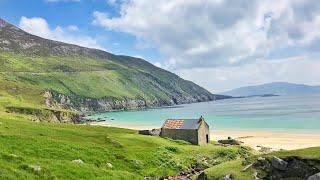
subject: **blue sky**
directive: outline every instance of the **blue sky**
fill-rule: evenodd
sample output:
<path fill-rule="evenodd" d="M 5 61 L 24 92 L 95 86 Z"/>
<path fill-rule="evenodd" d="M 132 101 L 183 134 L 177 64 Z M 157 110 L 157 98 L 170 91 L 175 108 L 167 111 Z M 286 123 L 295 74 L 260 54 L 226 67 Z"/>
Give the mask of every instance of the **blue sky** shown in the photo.
<path fill-rule="evenodd" d="M 91 25 L 94 18 L 92 13 L 95 11 L 102 11 L 114 16 L 118 16 L 118 8 L 108 4 L 106 0 L 66 1 L 57 1 L 33 0 L 19 0 L 15 1 L 9 0 L 0 0 L 0 17 L 18 26 L 21 19 L 21 17 L 33 18 L 34 17 L 40 17 L 46 20 L 49 25 L 52 29 L 58 26 L 65 27 L 72 25 L 77 26 L 80 31 L 75 33 L 81 35 L 85 35 L 97 38 L 98 44 L 105 50 L 118 54 L 122 54 L 134 56 L 141 56 L 151 61 L 161 59 L 161 54 L 159 54 L 155 48 L 145 48 L 137 47 L 135 36 L 117 31 L 106 31 L 102 26 Z"/>
<path fill-rule="evenodd" d="M 141 57 L 158 66 L 171 71 L 186 79 L 191 80 L 213 92 L 220 92 L 241 86 L 281 81 L 314 85 L 320 85 L 320 64 L 319 60 L 320 40 L 320 5 L 317 0 L 284 0 L 280 1 L 246 0 L 203 0 L 199 1 L 189 0 L 0 0 L 0 17 L 28 32 L 46 38 L 101 49 L 114 53 Z"/>

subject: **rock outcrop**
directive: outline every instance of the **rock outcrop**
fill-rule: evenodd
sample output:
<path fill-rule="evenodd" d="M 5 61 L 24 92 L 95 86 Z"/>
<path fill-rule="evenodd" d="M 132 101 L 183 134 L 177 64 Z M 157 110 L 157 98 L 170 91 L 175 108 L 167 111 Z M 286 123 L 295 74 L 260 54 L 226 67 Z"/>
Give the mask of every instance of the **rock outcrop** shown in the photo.
<path fill-rule="evenodd" d="M 227 138 L 229 139 L 219 140 L 218 139 L 218 143 L 222 144 L 235 145 L 240 145 L 241 143 L 241 142 L 235 139 L 233 139 L 230 137 Z"/>
<path fill-rule="evenodd" d="M 320 180 L 320 172 L 318 173 L 313 175 L 307 178 L 309 179 L 306 180 Z"/>
<path fill-rule="evenodd" d="M 227 180 L 232 180 L 232 174 L 229 174 L 225 175 L 226 176 L 222 179 Z"/>
<path fill-rule="evenodd" d="M 82 118 L 80 114 L 73 112 L 63 110 L 47 109 L 40 109 L 28 107 L 21 107 L 10 106 L 6 107 L 7 112 L 17 113 L 31 115 L 33 116 L 33 121 L 41 121 L 59 123 L 80 123 Z"/>
<path fill-rule="evenodd" d="M 320 165 L 320 161 L 318 160 L 305 159 L 301 159 L 297 157 L 288 157 L 284 158 L 272 157 L 274 158 L 270 158 L 262 159 L 262 158 L 253 164 L 253 168 L 262 172 L 257 175 L 257 178 L 264 179 L 274 180 L 283 179 L 307 179 L 308 177 L 312 177 L 312 175 L 316 175 L 316 173 L 320 172 L 319 165 Z"/>
<path fill-rule="evenodd" d="M 161 129 L 153 129 L 151 130 L 139 130 L 138 133 L 144 135 L 159 136 L 161 132 Z"/>
<path fill-rule="evenodd" d="M 138 97 L 136 99 L 128 98 L 119 99 L 110 97 L 97 98 L 93 98 L 85 97 L 73 94 L 71 95 L 67 95 L 53 91 L 45 91 L 44 95 L 45 99 L 45 103 L 47 107 L 54 108 L 60 108 L 69 109 L 84 113 L 97 112 L 103 112 L 117 110 L 139 109 L 156 107 L 167 106 L 190 103 L 214 100 L 214 94 L 212 97 L 208 96 L 180 96 L 172 97 L 170 101 L 167 101 L 156 99 L 151 100 Z"/>
<path fill-rule="evenodd" d="M 276 169 L 279 170 L 285 171 L 287 167 L 288 163 L 285 161 L 279 158 L 274 156 L 271 161 L 272 166 Z"/>

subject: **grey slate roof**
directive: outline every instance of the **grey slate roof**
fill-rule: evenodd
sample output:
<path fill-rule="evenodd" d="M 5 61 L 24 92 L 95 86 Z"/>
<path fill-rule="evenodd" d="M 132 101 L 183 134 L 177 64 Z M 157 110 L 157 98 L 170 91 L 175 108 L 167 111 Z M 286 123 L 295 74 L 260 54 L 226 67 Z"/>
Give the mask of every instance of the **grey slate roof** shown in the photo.
<path fill-rule="evenodd" d="M 198 119 L 167 119 L 163 125 L 162 128 L 169 129 L 198 129 L 200 125 L 200 120 Z"/>

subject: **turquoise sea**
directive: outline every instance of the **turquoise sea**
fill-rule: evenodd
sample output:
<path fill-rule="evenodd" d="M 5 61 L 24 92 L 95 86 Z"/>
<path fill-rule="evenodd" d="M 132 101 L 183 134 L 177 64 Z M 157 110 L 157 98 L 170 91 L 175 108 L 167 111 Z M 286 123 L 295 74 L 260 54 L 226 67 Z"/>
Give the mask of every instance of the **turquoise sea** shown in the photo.
<path fill-rule="evenodd" d="M 288 96 L 259 97 L 230 99 L 199 103 L 180 105 L 169 107 L 130 111 L 109 112 L 96 114 L 89 117 L 92 119 L 102 118 L 107 119 L 104 123 L 111 125 L 115 125 L 127 127 L 151 127 L 156 128 L 161 126 L 165 119 L 172 118 L 199 118 L 202 114 L 212 129 L 223 130 L 253 130 L 274 131 L 320 133 L 320 94 L 314 94 L 310 95 Z"/>

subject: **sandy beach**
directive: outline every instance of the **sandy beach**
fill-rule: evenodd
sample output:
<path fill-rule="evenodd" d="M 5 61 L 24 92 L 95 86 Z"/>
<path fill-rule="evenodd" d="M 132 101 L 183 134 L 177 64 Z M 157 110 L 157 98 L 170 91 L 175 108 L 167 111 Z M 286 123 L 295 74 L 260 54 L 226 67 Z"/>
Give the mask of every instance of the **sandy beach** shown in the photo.
<path fill-rule="evenodd" d="M 251 147 L 259 151 L 263 147 L 267 147 L 272 148 L 273 151 L 282 149 L 287 150 L 291 150 L 304 148 L 311 147 L 320 146 L 320 134 L 295 133 L 279 132 L 252 131 L 240 131 L 226 130 L 228 131 L 222 130 L 216 130 L 218 131 L 211 132 L 211 136 L 216 140 L 225 139 L 229 136 L 243 142 L 243 144 Z"/>
<path fill-rule="evenodd" d="M 261 147 L 270 148 L 271 151 L 277 151 L 282 149 L 285 150 L 290 150 L 306 148 L 311 147 L 320 146 L 320 134 L 315 134 L 284 132 L 271 132 L 254 130 L 246 131 L 224 130 L 215 130 L 210 132 L 211 139 L 217 141 L 221 139 L 227 139 L 229 136 L 240 141 L 245 145 L 257 150 L 261 150 Z M 125 125 L 110 124 L 102 123 L 91 123 L 91 125 L 96 125 L 109 126 L 123 128 L 139 130 L 146 129 L 152 129 L 156 127 L 145 126 Z"/>

